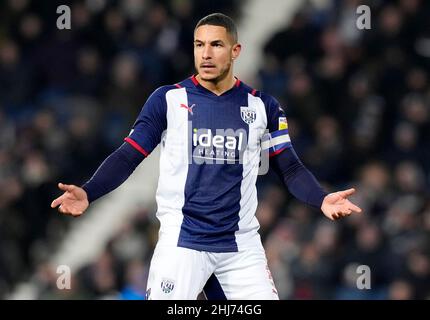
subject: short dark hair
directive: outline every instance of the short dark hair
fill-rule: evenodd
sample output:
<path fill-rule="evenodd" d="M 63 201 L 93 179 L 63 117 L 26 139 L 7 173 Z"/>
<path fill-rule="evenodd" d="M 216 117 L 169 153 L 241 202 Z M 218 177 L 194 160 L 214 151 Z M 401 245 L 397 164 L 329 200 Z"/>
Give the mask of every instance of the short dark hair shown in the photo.
<path fill-rule="evenodd" d="M 225 28 L 227 32 L 227 33 L 231 35 L 235 43 L 237 43 L 238 39 L 238 35 L 236 26 L 233 20 L 233 19 L 226 15 L 221 13 L 212 13 L 202 18 L 197 24 L 194 30 L 203 25 L 207 25 L 220 26 Z"/>

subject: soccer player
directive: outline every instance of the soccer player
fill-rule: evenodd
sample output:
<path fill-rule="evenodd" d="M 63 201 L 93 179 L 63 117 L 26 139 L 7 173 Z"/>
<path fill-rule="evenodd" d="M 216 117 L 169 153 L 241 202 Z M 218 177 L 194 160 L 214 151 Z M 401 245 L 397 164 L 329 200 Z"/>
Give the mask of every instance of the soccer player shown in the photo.
<path fill-rule="evenodd" d="M 158 207 L 157 217 L 160 221 L 159 238 L 151 262 L 147 286 L 148 299 L 195 299 L 203 290 L 208 299 L 279 299 L 277 292 L 268 268 L 265 254 L 258 231 L 259 224 L 255 216 L 257 205 L 256 179 L 262 151 L 267 150 L 270 154 L 270 164 L 282 178 L 291 193 L 299 200 L 322 211 L 327 218 L 334 220 L 362 210 L 347 199 L 355 190 L 351 189 L 327 194 L 299 159 L 293 148 L 288 131 L 286 115 L 275 98 L 249 87 L 233 75 L 233 63 L 239 57 L 241 50 L 235 25 L 231 18 L 217 12 L 198 21 L 194 33 L 194 57 L 197 74 L 176 84 L 160 87 L 148 98 L 124 143 L 104 161 L 89 181 L 82 186 L 59 184 L 64 193 L 52 202 L 52 208 L 59 206 L 60 213 L 76 216 L 83 214 L 90 203 L 121 185 L 144 159 L 161 143 L 160 174 L 156 198 Z"/>

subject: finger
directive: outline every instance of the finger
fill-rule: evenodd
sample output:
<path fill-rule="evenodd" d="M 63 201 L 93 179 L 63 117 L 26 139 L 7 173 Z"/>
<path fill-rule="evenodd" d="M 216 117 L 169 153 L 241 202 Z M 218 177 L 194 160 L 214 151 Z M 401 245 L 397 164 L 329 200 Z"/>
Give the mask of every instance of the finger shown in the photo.
<path fill-rule="evenodd" d="M 359 213 L 363 212 L 362 211 L 362 209 L 361 208 L 357 206 L 352 203 L 350 203 L 349 208 L 353 211 Z"/>
<path fill-rule="evenodd" d="M 70 192 L 74 190 L 75 188 L 75 186 L 73 185 L 68 185 L 61 183 L 59 183 L 58 186 L 61 190 L 65 191 L 69 191 Z"/>
<path fill-rule="evenodd" d="M 65 211 L 63 205 L 61 205 L 58 207 L 58 211 L 63 214 L 65 214 Z"/>
<path fill-rule="evenodd" d="M 351 213 L 354 212 L 360 213 L 362 211 L 361 208 L 358 207 L 348 200 L 346 200 L 346 201 L 342 207 L 341 211 L 348 211 L 348 209 Z"/>
<path fill-rule="evenodd" d="M 74 217 L 78 217 L 84 213 L 82 212 L 78 211 L 80 212 L 73 212 L 71 215 Z"/>
<path fill-rule="evenodd" d="M 61 202 L 60 198 L 56 198 L 56 199 L 52 201 L 51 206 L 51 208 L 53 208 L 57 207 L 60 202 Z"/>
<path fill-rule="evenodd" d="M 71 215 L 71 213 L 69 209 L 65 206 L 64 205 L 60 205 L 58 209 L 59 212 L 65 215 Z"/>
<path fill-rule="evenodd" d="M 344 198 L 349 196 L 353 194 L 355 192 L 355 188 L 351 188 L 346 190 L 340 191 L 338 193 L 339 195 Z"/>
<path fill-rule="evenodd" d="M 344 216 L 349 216 L 352 212 L 352 210 L 348 209 L 344 212 Z"/>
<path fill-rule="evenodd" d="M 51 208 L 55 208 L 56 207 L 62 203 L 65 197 L 64 193 L 63 195 L 53 200 L 51 204 Z"/>

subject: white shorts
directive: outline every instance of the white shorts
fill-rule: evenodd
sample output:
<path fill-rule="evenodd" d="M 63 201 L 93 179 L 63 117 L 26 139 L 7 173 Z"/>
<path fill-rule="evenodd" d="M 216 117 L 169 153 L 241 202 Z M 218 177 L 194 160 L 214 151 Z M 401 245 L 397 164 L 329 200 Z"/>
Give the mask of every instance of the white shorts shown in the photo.
<path fill-rule="evenodd" d="M 240 300 L 279 300 L 278 294 L 268 267 L 264 250 L 262 246 L 237 252 L 217 253 L 201 251 L 180 247 L 157 244 L 151 262 L 147 286 L 147 299 L 162 300 L 195 300 L 202 291 L 209 300 L 217 299 Z"/>

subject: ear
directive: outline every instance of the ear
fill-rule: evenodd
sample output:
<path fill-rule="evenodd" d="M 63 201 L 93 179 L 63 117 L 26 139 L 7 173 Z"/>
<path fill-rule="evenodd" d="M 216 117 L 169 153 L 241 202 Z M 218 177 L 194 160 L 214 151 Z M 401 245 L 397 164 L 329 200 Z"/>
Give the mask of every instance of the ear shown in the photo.
<path fill-rule="evenodd" d="M 240 55 L 241 49 L 241 44 L 237 43 L 233 45 L 232 50 L 232 60 L 234 60 Z"/>

